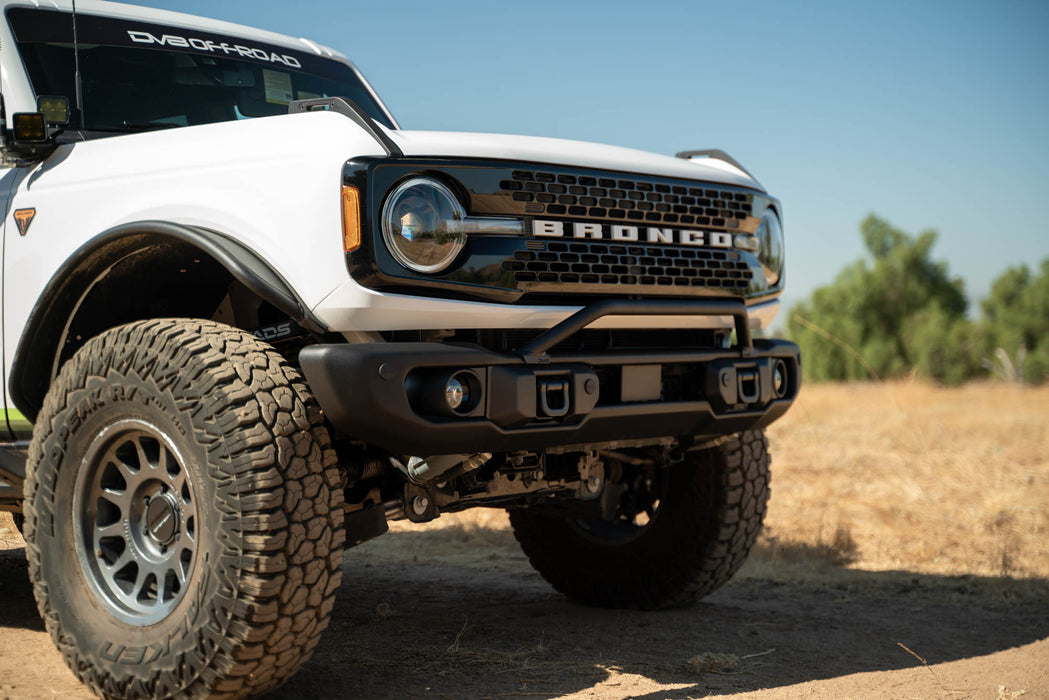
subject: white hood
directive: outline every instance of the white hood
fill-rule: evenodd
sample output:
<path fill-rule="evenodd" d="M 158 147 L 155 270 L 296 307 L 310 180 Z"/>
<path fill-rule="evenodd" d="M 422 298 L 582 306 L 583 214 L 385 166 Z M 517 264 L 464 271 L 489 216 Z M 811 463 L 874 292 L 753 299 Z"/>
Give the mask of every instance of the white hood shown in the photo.
<path fill-rule="evenodd" d="M 689 160 L 631 149 L 571 140 L 494 134 L 392 130 L 385 130 L 406 156 L 427 157 L 451 157 L 506 160 L 590 168 L 700 180 L 747 187 L 764 190 L 755 180 L 731 164 L 712 158 Z"/>

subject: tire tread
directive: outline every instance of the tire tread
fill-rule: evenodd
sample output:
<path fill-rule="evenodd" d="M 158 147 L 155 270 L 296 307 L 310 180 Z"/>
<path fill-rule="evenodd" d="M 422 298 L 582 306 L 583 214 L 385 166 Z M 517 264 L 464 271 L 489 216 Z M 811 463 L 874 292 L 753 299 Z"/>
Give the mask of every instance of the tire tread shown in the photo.
<path fill-rule="evenodd" d="M 282 684 L 308 659 L 328 621 L 341 571 L 343 508 L 336 457 L 321 415 L 301 375 L 270 347 L 245 332 L 207 320 L 157 319 L 122 325 L 88 341 L 62 369 L 44 401 L 30 449 L 26 495 L 27 555 L 38 607 L 50 635 L 75 675 L 96 693 L 106 697 L 247 697 L 262 694 Z M 222 568 L 231 575 L 211 604 L 210 619 L 226 622 L 219 631 L 214 622 L 197 627 L 198 646 L 170 670 L 145 668 L 118 678 L 108 674 L 92 661 L 92 653 L 78 649 L 53 603 L 53 597 L 41 567 L 37 531 L 49 527 L 53 516 L 44 505 L 54 502 L 55 475 L 37 468 L 44 460 L 46 446 L 69 419 L 71 396 L 103 384 L 109 373 L 149 377 L 158 390 L 169 392 L 177 408 L 191 417 L 195 439 L 207 447 L 209 476 L 217 483 L 218 507 L 240 524 L 214 533 L 223 539 Z M 286 490 L 298 494 L 295 500 L 285 498 Z M 306 597 L 316 604 L 303 606 Z M 287 591 L 292 581 L 298 591 Z"/>

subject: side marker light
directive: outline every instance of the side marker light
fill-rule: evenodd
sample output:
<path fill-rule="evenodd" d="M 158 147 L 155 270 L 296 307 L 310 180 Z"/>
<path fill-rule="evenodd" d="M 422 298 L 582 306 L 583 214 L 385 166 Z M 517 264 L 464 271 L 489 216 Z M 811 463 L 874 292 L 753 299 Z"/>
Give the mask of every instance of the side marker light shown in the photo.
<path fill-rule="evenodd" d="M 360 195 L 358 189 L 344 184 L 342 188 L 342 215 L 344 252 L 349 253 L 361 246 L 360 205 Z"/>

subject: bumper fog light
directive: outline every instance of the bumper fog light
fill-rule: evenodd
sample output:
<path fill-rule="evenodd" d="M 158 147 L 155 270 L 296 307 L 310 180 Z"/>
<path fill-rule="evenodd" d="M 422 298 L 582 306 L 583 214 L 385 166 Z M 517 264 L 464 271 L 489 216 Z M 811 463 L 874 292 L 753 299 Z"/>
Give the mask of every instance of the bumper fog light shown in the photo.
<path fill-rule="evenodd" d="M 456 376 L 452 376 L 448 381 L 445 387 L 445 399 L 449 408 L 453 411 L 457 411 L 465 404 L 469 404 L 469 391 L 468 386 L 464 385 Z"/>
<path fill-rule="evenodd" d="M 409 402 L 416 413 L 423 416 L 460 419 L 474 416 L 483 409 L 485 394 L 485 384 L 481 377 L 484 370 L 448 368 L 446 369 L 427 369 L 417 372 L 411 372 L 406 379 L 405 388 Z"/>
<path fill-rule="evenodd" d="M 773 367 L 773 386 L 776 398 L 782 398 L 787 395 L 788 383 L 788 379 L 786 363 L 782 360 L 777 360 Z"/>

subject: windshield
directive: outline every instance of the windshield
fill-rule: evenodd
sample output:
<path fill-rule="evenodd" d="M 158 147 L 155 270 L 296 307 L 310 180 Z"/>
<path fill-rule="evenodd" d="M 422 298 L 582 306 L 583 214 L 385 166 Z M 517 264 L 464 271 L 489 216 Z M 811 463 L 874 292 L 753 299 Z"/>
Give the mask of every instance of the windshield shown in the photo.
<path fill-rule="evenodd" d="M 293 100 L 338 96 L 350 98 L 382 125 L 393 128 L 392 122 L 353 69 L 343 62 L 257 41 L 121 19 L 77 14 L 83 105 L 83 127 L 88 130 L 131 131 L 184 126 L 284 114 Z M 63 95 L 75 106 L 75 65 L 71 14 L 51 10 L 12 8 L 7 12 L 28 76 L 37 95 Z M 74 113 L 70 123 L 79 127 L 81 115 Z"/>

